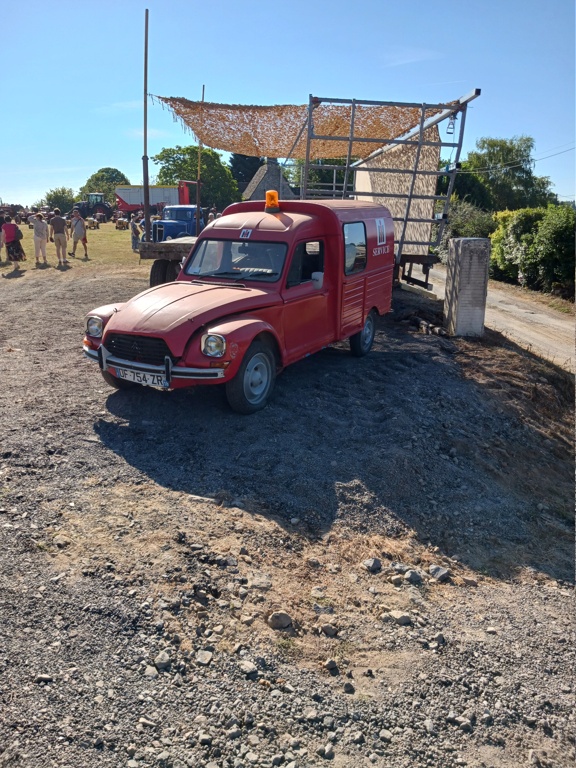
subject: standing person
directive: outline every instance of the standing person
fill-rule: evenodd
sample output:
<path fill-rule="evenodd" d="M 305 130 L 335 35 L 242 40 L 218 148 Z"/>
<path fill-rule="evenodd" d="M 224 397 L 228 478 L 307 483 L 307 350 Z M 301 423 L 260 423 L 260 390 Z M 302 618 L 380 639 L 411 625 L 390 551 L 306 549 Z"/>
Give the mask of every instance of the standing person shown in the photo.
<path fill-rule="evenodd" d="M 140 230 L 136 218 L 135 214 L 132 214 L 130 223 L 132 248 L 133 252 L 139 252 L 139 246 Z"/>
<path fill-rule="evenodd" d="M 36 213 L 33 223 L 33 227 L 34 231 L 33 236 L 35 251 L 36 267 L 40 266 L 40 254 L 43 258 L 43 264 L 47 266 L 46 247 L 48 240 L 48 225 L 42 213 Z"/>
<path fill-rule="evenodd" d="M 2 230 L 2 226 L 5 222 L 5 219 L 4 214 L 0 214 L 0 265 L 2 262 L 2 249 L 3 245 Z"/>
<path fill-rule="evenodd" d="M 73 244 L 72 252 L 67 253 L 74 258 L 76 255 L 76 250 L 78 242 L 81 242 L 84 248 L 85 259 L 88 260 L 87 241 L 87 231 L 85 222 L 77 209 L 74 209 L 72 214 L 71 229 Z M 68 263 L 66 259 L 64 263 Z"/>
<path fill-rule="evenodd" d="M 51 240 L 55 243 L 58 260 L 58 265 L 62 266 L 68 263 L 66 258 L 68 238 L 69 238 L 66 221 L 61 215 L 60 209 L 56 208 L 54 210 L 54 215 L 50 220 L 50 234 Z"/>
<path fill-rule="evenodd" d="M 26 260 L 26 256 L 20 241 L 17 236 L 19 230 L 16 224 L 13 223 L 10 215 L 6 215 L 4 224 L 2 226 L 2 234 L 1 241 L 6 247 L 8 260 L 14 264 L 13 271 L 19 271 L 19 262 Z"/>

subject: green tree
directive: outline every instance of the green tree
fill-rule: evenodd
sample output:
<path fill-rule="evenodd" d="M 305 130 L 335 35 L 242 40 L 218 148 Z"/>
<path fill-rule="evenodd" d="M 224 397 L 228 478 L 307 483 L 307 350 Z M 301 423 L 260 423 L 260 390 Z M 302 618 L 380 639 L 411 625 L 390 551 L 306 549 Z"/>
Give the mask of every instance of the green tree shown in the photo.
<path fill-rule="evenodd" d="M 48 205 L 52 211 L 53 210 L 58 207 L 62 213 L 64 213 L 72 209 L 75 199 L 75 194 L 72 188 L 60 187 L 48 191 L 40 203 L 40 205 Z"/>
<path fill-rule="evenodd" d="M 223 163 L 219 153 L 211 149 L 203 148 L 201 152 L 201 186 L 200 199 L 202 207 L 213 206 L 221 210 L 231 203 L 241 199 L 236 182 L 232 175 L 230 168 Z M 175 184 L 180 180 L 193 180 L 197 179 L 198 159 L 198 147 L 194 145 L 186 147 L 164 148 L 160 153 L 152 157 L 153 162 L 160 166 L 158 177 L 158 184 Z"/>
<path fill-rule="evenodd" d="M 477 151 L 470 152 L 461 170 L 471 172 L 478 176 L 489 192 L 491 209 L 496 211 L 538 207 L 556 201 L 551 191 L 549 178 L 535 176 L 533 172 L 534 162 L 532 156 L 534 140 L 526 135 L 509 139 L 481 138 L 476 141 Z"/>
<path fill-rule="evenodd" d="M 517 210 L 523 208 L 545 206 L 550 203 L 558 203 L 557 197 L 551 191 L 550 178 L 535 176 L 533 172 L 534 162 L 532 155 L 534 140 L 526 135 L 509 139 L 481 138 L 476 141 L 477 151 L 472 151 L 462 163 L 454 184 L 453 192 L 458 199 L 465 200 L 486 211 Z M 437 194 L 444 194 L 448 187 L 448 177 L 438 177 Z M 445 166 L 448 161 L 442 160 L 439 167 Z"/>
<path fill-rule="evenodd" d="M 244 155 L 232 152 L 229 165 L 233 178 L 239 183 L 249 183 L 257 171 L 264 163 L 264 158 Z"/>
<path fill-rule="evenodd" d="M 79 195 L 78 200 L 86 200 L 86 195 L 91 192 L 99 192 L 104 194 L 104 200 L 114 207 L 116 203 L 115 188 L 120 185 L 127 185 L 131 183 L 122 172 L 117 169 L 109 167 L 105 167 L 100 169 L 89 177 L 86 182 L 79 191 Z"/>
<path fill-rule="evenodd" d="M 465 201 L 484 211 L 490 211 L 492 208 L 492 201 L 489 189 L 484 182 L 481 176 L 474 174 L 476 173 L 466 171 L 466 163 L 463 163 L 464 169 L 457 173 L 452 193 L 455 199 Z M 440 176 L 438 179 L 436 194 L 446 194 L 448 190 L 449 179 L 448 176 Z M 446 160 L 441 160 L 439 167 L 444 169 L 450 162 Z"/>

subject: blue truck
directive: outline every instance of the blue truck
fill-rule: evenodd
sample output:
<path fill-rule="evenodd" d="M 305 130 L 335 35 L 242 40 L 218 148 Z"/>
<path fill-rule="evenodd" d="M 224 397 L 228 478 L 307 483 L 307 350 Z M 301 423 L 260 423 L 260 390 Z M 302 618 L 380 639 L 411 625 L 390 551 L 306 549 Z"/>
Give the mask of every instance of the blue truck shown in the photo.
<path fill-rule="evenodd" d="M 197 235 L 196 226 L 196 215 L 197 207 L 194 205 L 171 205 L 164 208 L 162 214 L 162 220 L 157 220 L 152 222 L 152 238 L 153 242 L 163 242 L 181 237 Z M 200 224 L 200 230 L 204 227 L 204 222 L 201 211 Z"/>
<path fill-rule="evenodd" d="M 153 261 L 150 272 L 150 283 L 151 287 L 175 280 L 179 273 L 182 260 L 187 257 L 196 240 L 196 205 L 167 205 L 163 211 L 162 219 L 152 222 L 151 242 L 141 241 L 139 248 L 140 259 Z M 201 208 L 200 231 L 205 226 Z"/>

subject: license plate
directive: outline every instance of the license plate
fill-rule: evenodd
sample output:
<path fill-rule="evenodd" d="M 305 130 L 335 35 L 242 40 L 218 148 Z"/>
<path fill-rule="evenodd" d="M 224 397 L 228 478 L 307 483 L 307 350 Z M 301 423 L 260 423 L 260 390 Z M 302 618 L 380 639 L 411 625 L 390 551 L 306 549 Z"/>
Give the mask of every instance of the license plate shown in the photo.
<path fill-rule="evenodd" d="M 137 383 L 143 385 L 161 387 L 165 386 L 164 376 L 160 374 L 155 374 L 129 370 L 115 367 L 112 370 L 117 378 Z"/>

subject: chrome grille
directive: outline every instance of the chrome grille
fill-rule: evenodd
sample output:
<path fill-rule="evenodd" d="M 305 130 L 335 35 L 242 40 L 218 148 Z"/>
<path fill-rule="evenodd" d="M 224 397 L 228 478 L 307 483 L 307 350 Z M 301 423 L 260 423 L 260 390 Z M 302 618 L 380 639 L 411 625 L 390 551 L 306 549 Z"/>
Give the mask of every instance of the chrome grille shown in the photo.
<path fill-rule="evenodd" d="M 129 335 L 121 334 L 112 334 L 104 339 L 104 344 L 109 354 L 122 359 L 153 365 L 163 365 L 166 356 L 170 357 L 174 365 L 178 359 L 172 355 L 165 341 L 162 339 L 144 336 Z"/>

